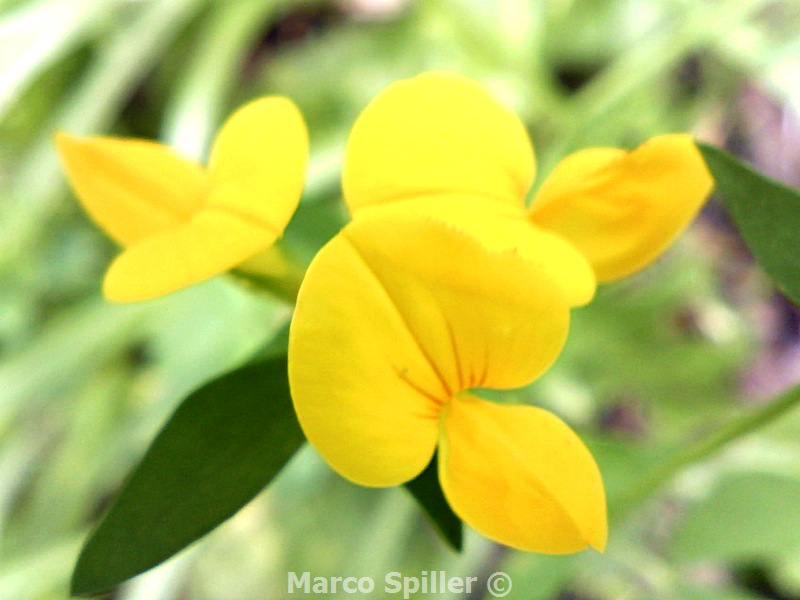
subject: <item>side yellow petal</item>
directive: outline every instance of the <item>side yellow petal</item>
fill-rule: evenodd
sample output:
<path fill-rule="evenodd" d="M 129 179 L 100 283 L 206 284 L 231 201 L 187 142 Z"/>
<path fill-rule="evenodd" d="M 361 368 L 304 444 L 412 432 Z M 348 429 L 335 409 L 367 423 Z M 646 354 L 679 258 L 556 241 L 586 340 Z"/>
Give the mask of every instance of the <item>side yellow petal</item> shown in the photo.
<path fill-rule="evenodd" d="M 60 132 L 56 137 L 57 148 L 67 175 L 82 205 L 93 220 L 121 245 L 128 246 L 154 234 L 185 222 L 204 201 L 208 178 L 202 167 L 177 155 L 169 148 L 152 141 L 106 137 L 79 138 Z"/>
<path fill-rule="evenodd" d="M 555 415 L 533 406 L 499 405 L 464 393 L 453 400 L 442 415 L 439 454 L 439 477 L 445 496 L 456 514 L 476 530 L 489 538 L 517 549 L 555 554 L 576 552 L 589 547 L 602 551 L 608 538 L 605 496 L 601 475 L 591 454 L 573 431 Z"/>
<path fill-rule="evenodd" d="M 207 208 L 199 212 L 187 223 L 152 236 L 128 248 L 113 261 L 107 272 L 103 285 L 103 293 L 107 299 L 119 302 L 130 302 L 151 299 L 205 280 L 228 270 L 272 244 L 278 238 L 276 233 L 237 215 L 211 208 Z"/>
<path fill-rule="evenodd" d="M 598 281 L 607 282 L 619 279 L 640 270 L 660 256 L 696 215 L 712 189 L 713 181 L 690 135 L 676 134 L 656 137 L 630 152 L 606 148 L 589 149 L 575 153 L 562 161 L 544 183 L 531 208 L 530 216 L 534 223 L 565 237 L 583 252 L 596 271 Z"/>
<path fill-rule="evenodd" d="M 291 325 L 289 343 L 289 379 L 296 413 L 307 438 L 333 468 L 347 479 L 366 486 L 391 486 L 410 480 L 422 471 L 430 461 L 436 444 L 439 408 L 444 394 L 441 384 L 385 289 L 354 246 L 345 236 L 337 235 L 314 257 L 301 286 Z"/>
<path fill-rule="evenodd" d="M 482 197 L 460 194 L 440 194 L 431 196 L 420 196 L 406 201 L 367 207 L 360 210 L 354 218 L 361 220 L 376 218 L 396 218 L 391 215 L 403 215 L 412 214 L 438 221 L 473 237 L 491 252 L 512 252 L 544 271 L 554 280 L 559 283 L 570 306 L 580 306 L 586 304 L 593 298 L 596 287 L 594 271 L 582 253 L 564 238 L 530 223 L 524 208 L 501 204 Z"/>
<path fill-rule="evenodd" d="M 442 73 L 429 73 L 390 85 L 370 103 L 356 121 L 346 146 L 343 177 L 344 197 L 351 211 L 367 206 L 413 197 L 421 194 L 462 193 L 477 195 L 521 207 L 534 175 L 533 151 L 524 126 L 515 114 L 500 104 L 479 84 L 465 77 Z"/>
<path fill-rule="evenodd" d="M 281 97 L 265 97 L 247 103 L 232 114 L 222 127 L 214 143 L 209 163 L 210 192 L 206 207 L 235 215 L 280 236 L 297 208 L 302 193 L 309 153 L 307 129 L 299 110 L 289 99 Z"/>

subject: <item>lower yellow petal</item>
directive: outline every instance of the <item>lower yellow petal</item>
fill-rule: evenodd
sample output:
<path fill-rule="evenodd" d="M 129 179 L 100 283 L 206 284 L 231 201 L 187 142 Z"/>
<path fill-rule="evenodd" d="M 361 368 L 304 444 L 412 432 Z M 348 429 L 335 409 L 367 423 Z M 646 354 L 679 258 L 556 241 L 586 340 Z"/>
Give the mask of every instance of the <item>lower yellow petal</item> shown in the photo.
<path fill-rule="evenodd" d="M 205 209 L 198 213 L 186 224 L 155 235 L 127 249 L 114 260 L 106 274 L 103 286 L 104 295 L 111 301 L 126 302 L 145 300 L 166 294 L 205 280 L 230 269 L 273 243 L 278 235 L 238 216 L 212 209 Z"/>
<path fill-rule="evenodd" d="M 606 545 L 607 529 L 605 498 L 601 476 L 592 456 L 574 432 L 553 414 L 535 407 L 500 405 L 462 393 L 442 411 L 439 457 L 439 476 L 445 496 L 458 516 L 486 537 L 517 549 L 555 554 L 576 552 L 590 546 L 602 551 Z"/>
<path fill-rule="evenodd" d="M 599 281 L 606 282 L 622 278 L 643 268 L 659 257 L 694 217 L 711 191 L 713 182 L 690 135 L 678 134 L 656 137 L 630 152 L 606 148 L 597 148 L 580 151 L 563 160 L 544 183 L 531 208 L 530 215 L 534 223 L 563 236 L 583 252 L 595 270 Z"/>
<path fill-rule="evenodd" d="M 186 221 L 205 200 L 207 176 L 200 166 L 179 156 L 169 148 L 152 141 L 106 137 L 79 138 L 60 132 L 56 137 L 57 148 L 66 172 L 78 198 L 90 217 L 118 243 L 127 246 Z"/>

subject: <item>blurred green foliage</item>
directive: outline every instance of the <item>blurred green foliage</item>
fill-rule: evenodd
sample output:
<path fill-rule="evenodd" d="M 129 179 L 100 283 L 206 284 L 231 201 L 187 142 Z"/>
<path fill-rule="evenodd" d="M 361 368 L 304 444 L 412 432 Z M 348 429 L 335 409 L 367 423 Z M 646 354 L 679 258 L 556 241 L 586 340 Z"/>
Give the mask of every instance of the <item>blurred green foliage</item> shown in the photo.
<path fill-rule="evenodd" d="M 285 94 L 297 102 L 308 121 L 312 145 L 311 174 L 302 206 L 287 232 L 287 244 L 306 261 L 347 219 L 338 195 L 341 151 L 350 126 L 362 107 L 387 83 L 428 69 L 455 70 L 483 81 L 522 115 L 536 143 L 540 180 L 566 152 L 590 145 L 632 146 L 657 133 L 688 130 L 719 144 L 745 134 L 732 130 L 743 93 L 755 87 L 788 115 L 800 105 L 800 5 L 790 0 L 497 0 L 435 0 L 408 2 L 249 0 L 2 0 L 0 12 L 0 599 L 39 600 L 64 598 L 79 545 L 169 413 L 197 385 L 241 363 L 278 333 L 290 314 L 284 305 L 252 294 L 223 277 L 144 305 L 112 306 L 99 299 L 99 284 L 114 247 L 88 222 L 67 189 L 51 142 L 54 131 L 160 138 L 188 156 L 203 158 L 213 131 L 238 104 L 261 94 Z M 126 600 L 280 598 L 286 591 L 286 571 L 381 577 L 388 571 L 444 570 L 466 576 L 506 570 L 514 581 L 513 599 L 758 598 L 770 586 L 800 598 L 800 569 L 796 542 L 800 524 L 774 497 L 784 485 L 796 492 L 800 462 L 800 419 L 794 415 L 686 471 L 627 519 L 613 524 L 607 553 L 549 557 L 503 550 L 470 533 L 461 556 L 446 549 L 404 489 L 368 490 L 336 477 L 308 447 L 295 457 L 273 486 L 233 519 L 176 559 L 123 587 L 115 597 Z M 566 418 L 589 441 L 603 471 L 612 503 L 668 454 L 748 409 L 741 383 L 748 365 L 776 340 L 763 324 L 774 293 L 709 211 L 664 259 L 634 280 L 603 289 L 593 305 L 575 312 L 571 339 L 553 371 L 515 397 L 544 405 Z M 758 586 L 741 574 L 754 564 L 765 575 Z M 753 514 L 747 529 L 724 536 L 735 524 Z M 795 544 L 770 544 L 777 531 Z"/>

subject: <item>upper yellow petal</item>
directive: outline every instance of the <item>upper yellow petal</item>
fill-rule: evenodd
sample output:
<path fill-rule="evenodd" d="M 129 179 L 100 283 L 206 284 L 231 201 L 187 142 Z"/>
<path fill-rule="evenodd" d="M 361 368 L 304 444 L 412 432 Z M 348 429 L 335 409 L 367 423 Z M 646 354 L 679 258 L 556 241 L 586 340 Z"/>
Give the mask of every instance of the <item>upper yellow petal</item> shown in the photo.
<path fill-rule="evenodd" d="M 370 103 L 356 121 L 346 147 L 343 177 L 344 198 L 352 212 L 364 206 L 389 202 L 423 194 L 464 193 L 482 196 L 521 207 L 534 175 L 533 151 L 524 126 L 513 112 L 504 107 L 476 82 L 461 76 L 441 73 L 429 73 L 390 85 Z"/>
<path fill-rule="evenodd" d="M 531 381 L 551 364 L 564 344 L 570 311 L 558 285 L 546 272 L 510 253 L 489 252 L 474 239 L 442 223 L 412 215 L 390 217 L 359 220 L 350 224 L 315 257 L 302 285 L 290 333 L 289 377 L 298 418 L 309 440 L 335 469 L 351 480 L 367 485 L 393 485 L 411 479 L 429 463 L 437 437 L 437 419 L 441 404 L 459 391 L 471 387 L 518 387 Z"/>
<path fill-rule="evenodd" d="M 438 459 L 440 480 L 445 496 L 456 514 L 484 536 L 517 549 L 556 554 L 576 552 L 590 546 L 602 551 L 606 545 L 607 529 L 605 498 L 601 475 L 592 456 L 574 432 L 553 414 L 533 406 L 499 405 L 463 393 L 450 403 L 443 413 Z"/>
<path fill-rule="evenodd" d="M 583 252 L 594 268 L 600 282 L 612 281 L 629 275 L 647 266 L 664 251 L 695 216 L 713 187 L 712 179 L 690 135 L 676 134 L 656 137 L 630 152 L 606 148 L 597 148 L 580 151 L 563 160 L 544 183 L 531 208 L 530 216 L 533 222 L 565 237 Z"/>
<path fill-rule="evenodd" d="M 152 141 L 106 137 L 79 138 L 60 132 L 56 137 L 57 148 L 67 175 L 82 205 L 94 221 L 121 245 L 128 246 L 156 233 L 178 225 L 188 220 L 204 201 L 207 184 L 206 174 L 200 166 L 179 156 L 169 148 Z"/>
<path fill-rule="evenodd" d="M 214 143 L 209 163 L 210 193 L 205 207 L 228 212 L 280 236 L 297 208 L 302 192 L 308 159 L 308 136 L 304 121 L 297 107 L 288 99 L 281 97 L 266 97 L 249 102 L 232 114 L 222 127 Z"/>

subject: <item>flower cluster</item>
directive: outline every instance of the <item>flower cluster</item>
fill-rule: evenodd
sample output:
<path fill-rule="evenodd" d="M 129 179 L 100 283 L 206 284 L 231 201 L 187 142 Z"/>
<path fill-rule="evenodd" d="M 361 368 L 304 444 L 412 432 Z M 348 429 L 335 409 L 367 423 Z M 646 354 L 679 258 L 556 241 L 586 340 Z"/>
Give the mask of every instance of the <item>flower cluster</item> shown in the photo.
<path fill-rule="evenodd" d="M 657 136 L 631 152 L 607 148 L 586 149 L 564 159 L 542 185 L 529 210 L 523 201 L 536 173 L 533 150 L 522 122 L 474 81 L 453 74 L 429 73 L 390 86 L 369 104 L 354 125 L 346 150 L 342 190 L 353 220 L 313 258 L 299 292 L 289 338 L 289 380 L 298 418 L 309 441 L 339 474 L 364 486 L 392 486 L 412 480 L 435 458 L 442 490 L 457 515 L 485 536 L 518 549 L 552 553 L 574 552 L 590 546 L 602 551 L 607 535 L 605 496 L 599 468 L 577 435 L 554 414 L 530 405 L 503 405 L 481 399 L 475 390 L 516 388 L 531 383 L 557 359 L 568 333 L 570 309 L 591 301 L 597 284 L 625 277 L 655 260 L 692 219 L 710 191 L 712 182 L 690 135 Z M 232 116 L 216 140 L 207 172 L 151 142 L 59 137 L 59 149 L 77 194 L 92 217 L 126 248 L 109 270 L 103 290 L 116 301 L 150 298 L 224 272 L 266 248 L 280 236 L 300 197 L 307 155 L 307 139 L 300 113 L 285 99 L 266 98 L 247 105 Z"/>

